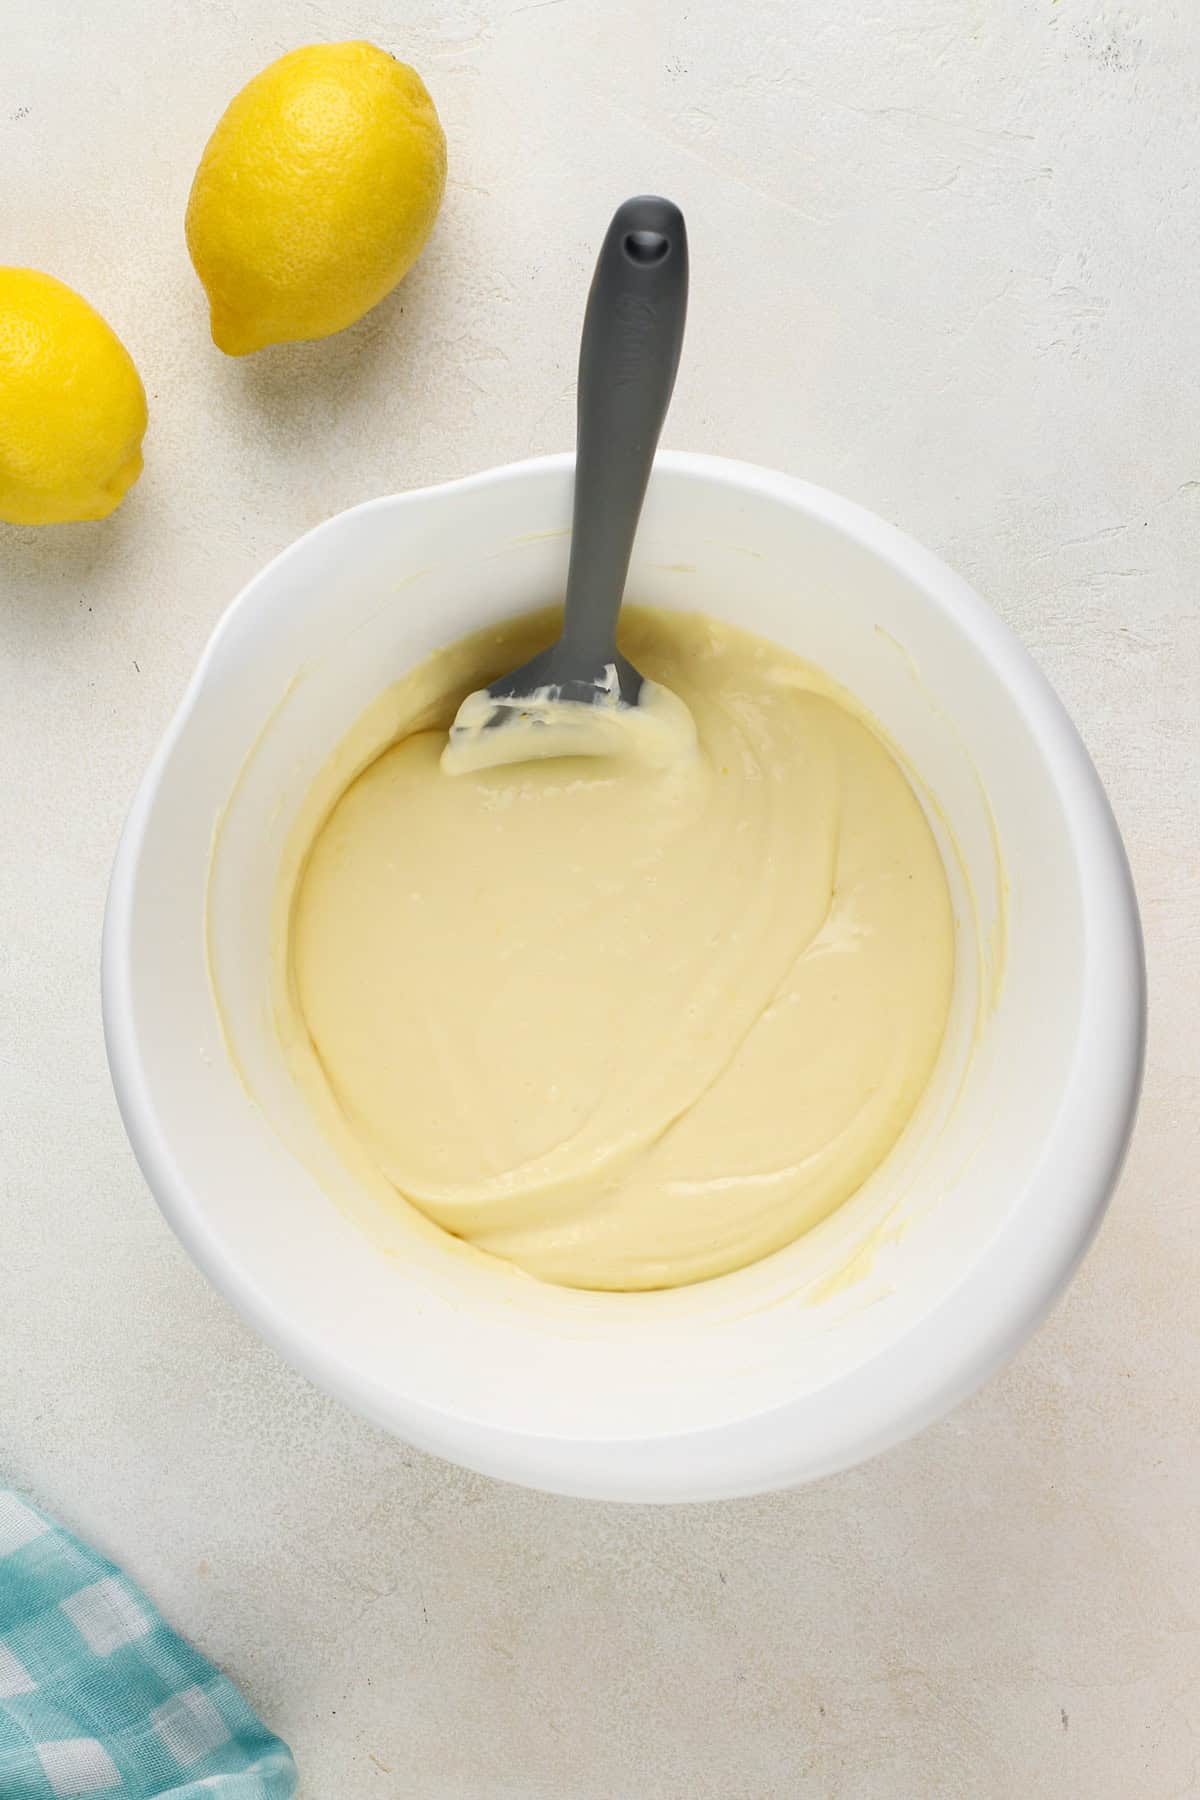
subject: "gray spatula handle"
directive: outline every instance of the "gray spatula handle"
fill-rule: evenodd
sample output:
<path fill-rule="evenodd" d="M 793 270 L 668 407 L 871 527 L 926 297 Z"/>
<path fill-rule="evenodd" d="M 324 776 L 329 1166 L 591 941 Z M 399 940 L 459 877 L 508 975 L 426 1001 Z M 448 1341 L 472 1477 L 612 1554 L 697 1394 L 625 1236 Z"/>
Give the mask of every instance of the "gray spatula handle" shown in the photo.
<path fill-rule="evenodd" d="M 603 665 L 613 659 L 618 615 L 642 503 L 678 367 L 686 315 L 688 259 L 685 223 L 679 208 L 664 198 L 644 196 L 625 201 L 615 214 L 600 252 L 588 299 L 579 361 L 577 444 L 573 529 L 562 643 L 571 656 Z"/>

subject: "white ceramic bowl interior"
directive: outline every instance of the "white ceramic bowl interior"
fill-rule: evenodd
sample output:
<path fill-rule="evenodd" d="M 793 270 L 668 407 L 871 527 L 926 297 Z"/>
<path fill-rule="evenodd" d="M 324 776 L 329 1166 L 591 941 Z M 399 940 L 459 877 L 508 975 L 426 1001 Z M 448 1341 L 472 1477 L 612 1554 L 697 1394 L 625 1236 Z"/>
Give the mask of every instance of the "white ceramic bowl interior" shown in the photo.
<path fill-rule="evenodd" d="M 714 458 L 662 455 L 651 486 L 628 591 L 641 601 L 729 618 L 815 661 L 865 701 L 910 767 L 943 847 L 958 907 L 958 974 L 949 1037 L 929 1094 L 894 1154 L 849 1204 L 795 1245 L 747 1270 L 685 1290 L 637 1296 L 586 1294 L 537 1284 L 391 1225 L 389 1251 L 345 1215 L 363 1204 L 306 1113 L 278 1054 L 268 1003 L 268 920 L 282 847 L 299 804 L 329 751 L 379 691 L 429 652 L 486 623 L 562 596 L 573 462 L 556 457 L 365 505 L 323 524 L 259 574 L 224 617 L 137 797 L 115 865 L 104 938 L 104 1008 L 111 1067 L 127 1129 L 154 1195 L 200 1266 L 267 1339 L 326 1389 L 416 1444 L 498 1476 L 573 1494 L 626 1499 L 703 1499 L 790 1484 L 856 1461 L 920 1427 L 975 1386 L 1039 1319 L 1083 1252 L 1115 1181 L 1136 1102 L 1143 1034 L 1143 985 L 1137 912 L 1120 843 L 1094 770 L 1060 705 L 1018 644 L 974 593 L 934 557 L 859 507 L 794 479 Z M 211 990 L 206 935 L 227 1038 Z"/>

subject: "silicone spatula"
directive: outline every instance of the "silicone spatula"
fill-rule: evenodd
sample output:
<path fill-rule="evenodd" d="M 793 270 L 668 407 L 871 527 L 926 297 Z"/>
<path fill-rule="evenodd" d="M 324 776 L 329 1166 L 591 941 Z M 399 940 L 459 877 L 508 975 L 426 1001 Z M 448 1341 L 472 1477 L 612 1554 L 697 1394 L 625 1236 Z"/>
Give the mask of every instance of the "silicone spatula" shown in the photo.
<path fill-rule="evenodd" d="M 643 196 L 624 201 L 612 219 L 598 258 L 584 320 L 577 384 L 577 446 L 571 547 L 561 635 L 549 649 L 466 700 L 452 728 L 442 764 L 449 774 L 551 754 L 571 754 L 604 749 L 604 734 L 571 730 L 572 720 L 589 721 L 575 707 L 637 707 L 644 677 L 616 649 L 617 623 L 636 531 L 660 433 L 674 386 L 686 318 L 688 260 L 685 224 L 678 206 L 661 197 Z"/>

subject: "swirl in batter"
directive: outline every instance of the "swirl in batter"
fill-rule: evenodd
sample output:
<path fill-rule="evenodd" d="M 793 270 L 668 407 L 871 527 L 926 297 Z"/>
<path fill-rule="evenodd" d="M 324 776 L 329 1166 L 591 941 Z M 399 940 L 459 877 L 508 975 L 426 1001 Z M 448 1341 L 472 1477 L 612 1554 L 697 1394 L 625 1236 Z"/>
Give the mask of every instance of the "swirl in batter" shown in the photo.
<path fill-rule="evenodd" d="M 954 926 L 944 867 L 920 803 L 872 725 L 816 671 L 780 648 L 700 616 L 628 610 L 622 647 L 644 673 L 687 703 L 697 740 L 666 767 L 634 756 L 550 759 L 447 777 L 438 763 L 461 698 L 542 646 L 553 633 L 546 616 L 468 640 L 422 664 L 372 707 L 318 780 L 284 869 L 275 952 L 277 1023 L 295 1075 L 396 1197 L 456 1236 L 545 1280 L 588 1289 L 631 1290 L 683 1285 L 738 1268 L 795 1240 L 852 1194 L 888 1154 L 926 1087 L 943 1036 L 954 975 Z"/>

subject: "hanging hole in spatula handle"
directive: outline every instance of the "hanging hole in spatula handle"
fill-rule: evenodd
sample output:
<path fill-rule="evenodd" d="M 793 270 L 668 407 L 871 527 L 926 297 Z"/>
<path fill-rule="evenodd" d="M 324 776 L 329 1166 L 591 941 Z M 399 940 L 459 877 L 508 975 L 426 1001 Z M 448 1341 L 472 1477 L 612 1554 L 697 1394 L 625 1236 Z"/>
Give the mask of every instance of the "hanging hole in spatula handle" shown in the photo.
<path fill-rule="evenodd" d="M 625 254 L 634 264 L 649 265 L 660 262 L 670 251 L 670 239 L 661 232 L 644 229 L 640 229 L 627 232 L 624 241 Z"/>

